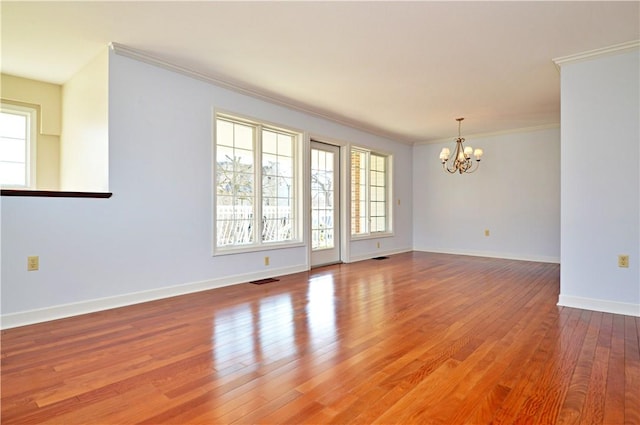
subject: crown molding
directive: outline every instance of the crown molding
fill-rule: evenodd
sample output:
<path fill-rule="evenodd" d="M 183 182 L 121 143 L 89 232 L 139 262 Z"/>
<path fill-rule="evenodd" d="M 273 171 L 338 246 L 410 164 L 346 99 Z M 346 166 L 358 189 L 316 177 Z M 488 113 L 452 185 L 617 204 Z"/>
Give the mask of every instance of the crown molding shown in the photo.
<path fill-rule="evenodd" d="M 485 133 L 465 134 L 464 136 L 465 140 L 476 139 L 505 135 L 532 132 L 560 128 L 560 123 L 552 123 L 549 124 L 511 129 Z M 417 145 L 421 145 L 445 143 L 450 142 L 458 137 L 456 136 L 452 136 L 448 138 L 432 139 L 414 143 Z"/>
<path fill-rule="evenodd" d="M 603 48 L 597 49 L 557 58 L 552 59 L 559 71 L 562 66 L 568 64 L 592 59 L 626 51 L 640 48 L 640 40 L 634 40 L 614 45 Z"/>
<path fill-rule="evenodd" d="M 109 46 L 114 53 L 196 79 L 233 91 L 304 113 L 371 134 L 405 144 L 412 145 L 416 140 L 372 126 L 367 125 L 359 121 L 350 119 L 311 107 L 295 100 L 256 88 L 218 75 L 206 74 L 172 63 L 166 60 L 158 58 L 140 50 L 112 41 Z"/>

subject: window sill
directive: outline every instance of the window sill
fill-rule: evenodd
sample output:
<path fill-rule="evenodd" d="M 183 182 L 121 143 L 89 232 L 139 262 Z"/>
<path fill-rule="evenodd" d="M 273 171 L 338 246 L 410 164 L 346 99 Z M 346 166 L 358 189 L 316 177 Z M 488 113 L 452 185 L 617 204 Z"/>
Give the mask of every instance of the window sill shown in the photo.
<path fill-rule="evenodd" d="M 304 247 L 305 246 L 304 242 L 296 241 L 295 242 L 279 243 L 266 244 L 249 246 L 250 247 L 230 248 L 215 248 L 212 255 L 213 257 L 237 254 L 243 254 L 259 252 L 264 251 L 271 251 L 281 249 Z"/>
<path fill-rule="evenodd" d="M 113 194 L 110 192 L 85 192 L 63 191 L 27 190 L 23 189 L 3 189 L 0 191 L 1 196 L 35 197 L 54 197 L 77 198 L 110 198 Z"/>
<path fill-rule="evenodd" d="M 351 235 L 351 241 L 369 240 L 376 239 L 393 237 L 394 233 L 391 231 L 386 231 L 388 232 L 383 232 L 373 233 L 362 235 Z"/>

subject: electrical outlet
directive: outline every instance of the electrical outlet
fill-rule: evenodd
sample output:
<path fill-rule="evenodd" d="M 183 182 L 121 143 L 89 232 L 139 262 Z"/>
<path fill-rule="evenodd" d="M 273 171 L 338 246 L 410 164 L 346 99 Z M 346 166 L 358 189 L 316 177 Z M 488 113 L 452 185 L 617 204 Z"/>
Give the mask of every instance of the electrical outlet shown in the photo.
<path fill-rule="evenodd" d="M 37 256 L 29 256 L 27 260 L 27 270 L 30 271 L 35 271 L 39 270 L 39 257 Z"/>
<path fill-rule="evenodd" d="M 264 264 L 265 266 L 269 266 L 270 262 L 270 258 L 267 256 L 265 256 L 264 259 Z"/>
<path fill-rule="evenodd" d="M 484 232 L 485 237 L 489 237 L 490 235 L 490 231 L 489 229 L 485 229 Z"/>
<path fill-rule="evenodd" d="M 379 249 L 381 245 L 380 246 L 380 242 L 377 242 L 377 248 Z"/>
<path fill-rule="evenodd" d="M 624 268 L 628 268 L 629 266 L 629 256 L 627 255 L 618 255 L 618 267 Z"/>

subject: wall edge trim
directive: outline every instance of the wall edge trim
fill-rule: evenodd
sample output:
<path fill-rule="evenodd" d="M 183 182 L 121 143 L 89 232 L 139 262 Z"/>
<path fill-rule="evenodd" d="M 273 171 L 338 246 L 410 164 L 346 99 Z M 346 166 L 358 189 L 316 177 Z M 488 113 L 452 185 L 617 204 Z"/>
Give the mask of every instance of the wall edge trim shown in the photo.
<path fill-rule="evenodd" d="M 533 255 L 524 255 L 509 253 L 482 251 L 449 250 L 446 250 L 430 248 L 414 247 L 415 251 L 427 252 L 456 255 L 463 255 L 481 257 L 505 259 L 509 260 L 528 261 L 547 263 L 560 264 L 560 257 Z"/>
<path fill-rule="evenodd" d="M 551 59 L 559 70 L 563 65 L 582 61 L 596 58 L 612 54 L 625 52 L 626 51 L 640 48 L 640 40 L 634 40 L 626 42 L 602 48 L 587 51 L 557 58 Z"/>
<path fill-rule="evenodd" d="M 359 262 L 360 261 L 369 260 L 375 257 L 381 256 L 385 256 L 398 254 L 412 251 L 413 249 L 409 247 L 405 248 L 401 248 L 390 250 L 384 250 L 377 251 L 370 253 L 361 255 L 353 256 L 348 259 L 347 263 Z"/>
<path fill-rule="evenodd" d="M 640 317 L 640 304 L 625 303 L 621 302 L 607 300 L 587 298 L 560 294 L 559 297 L 558 306 L 568 307 L 601 312 L 631 316 Z"/>
<path fill-rule="evenodd" d="M 390 141 L 412 146 L 415 141 L 404 136 L 373 127 L 361 122 L 334 114 L 328 111 L 322 111 L 292 99 L 248 85 L 238 81 L 233 81 L 222 76 L 205 74 L 154 56 L 140 50 L 113 41 L 109 45 L 111 50 L 116 54 L 136 60 L 211 84 L 265 101 L 301 112 L 364 132 L 384 138 Z"/>
<path fill-rule="evenodd" d="M 305 265 L 294 266 L 232 276 L 188 283 L 126 294 L 94 299 L 72 303 L 52 306 L 38 309 L 0 315 L 0 329 L 7 329 L 55 320 L 122 307 L 198 292 L 249 282 L 255 280 L 307 271 L 309 267 Z"/>
<path fill-rule="evenodd" d="M 535 126 L 525 127 L 502 130 L 493 132 L 469 134 L 465 135 L 465 140 L 479 139 L 523 133 L 530 133 L 552 129 L 560 129 L 560 123 L 551 123 Z M 443 139 L 430 139 L 414 143 L 414 145 L 425 145 L 455 142 L 456 138 L 454 137 Z"/>

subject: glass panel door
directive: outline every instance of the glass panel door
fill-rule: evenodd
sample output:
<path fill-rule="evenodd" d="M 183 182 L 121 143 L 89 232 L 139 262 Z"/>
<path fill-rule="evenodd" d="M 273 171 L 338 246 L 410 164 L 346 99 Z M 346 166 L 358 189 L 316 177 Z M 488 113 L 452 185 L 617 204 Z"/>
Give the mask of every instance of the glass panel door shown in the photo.
<path fill-rule="evenodd" d="M 340 253 L 339 186 L 339 147 L 313 141 L 311 147 L 311 233 L 311 265 L 316 266 L 340 262 Z"/>

